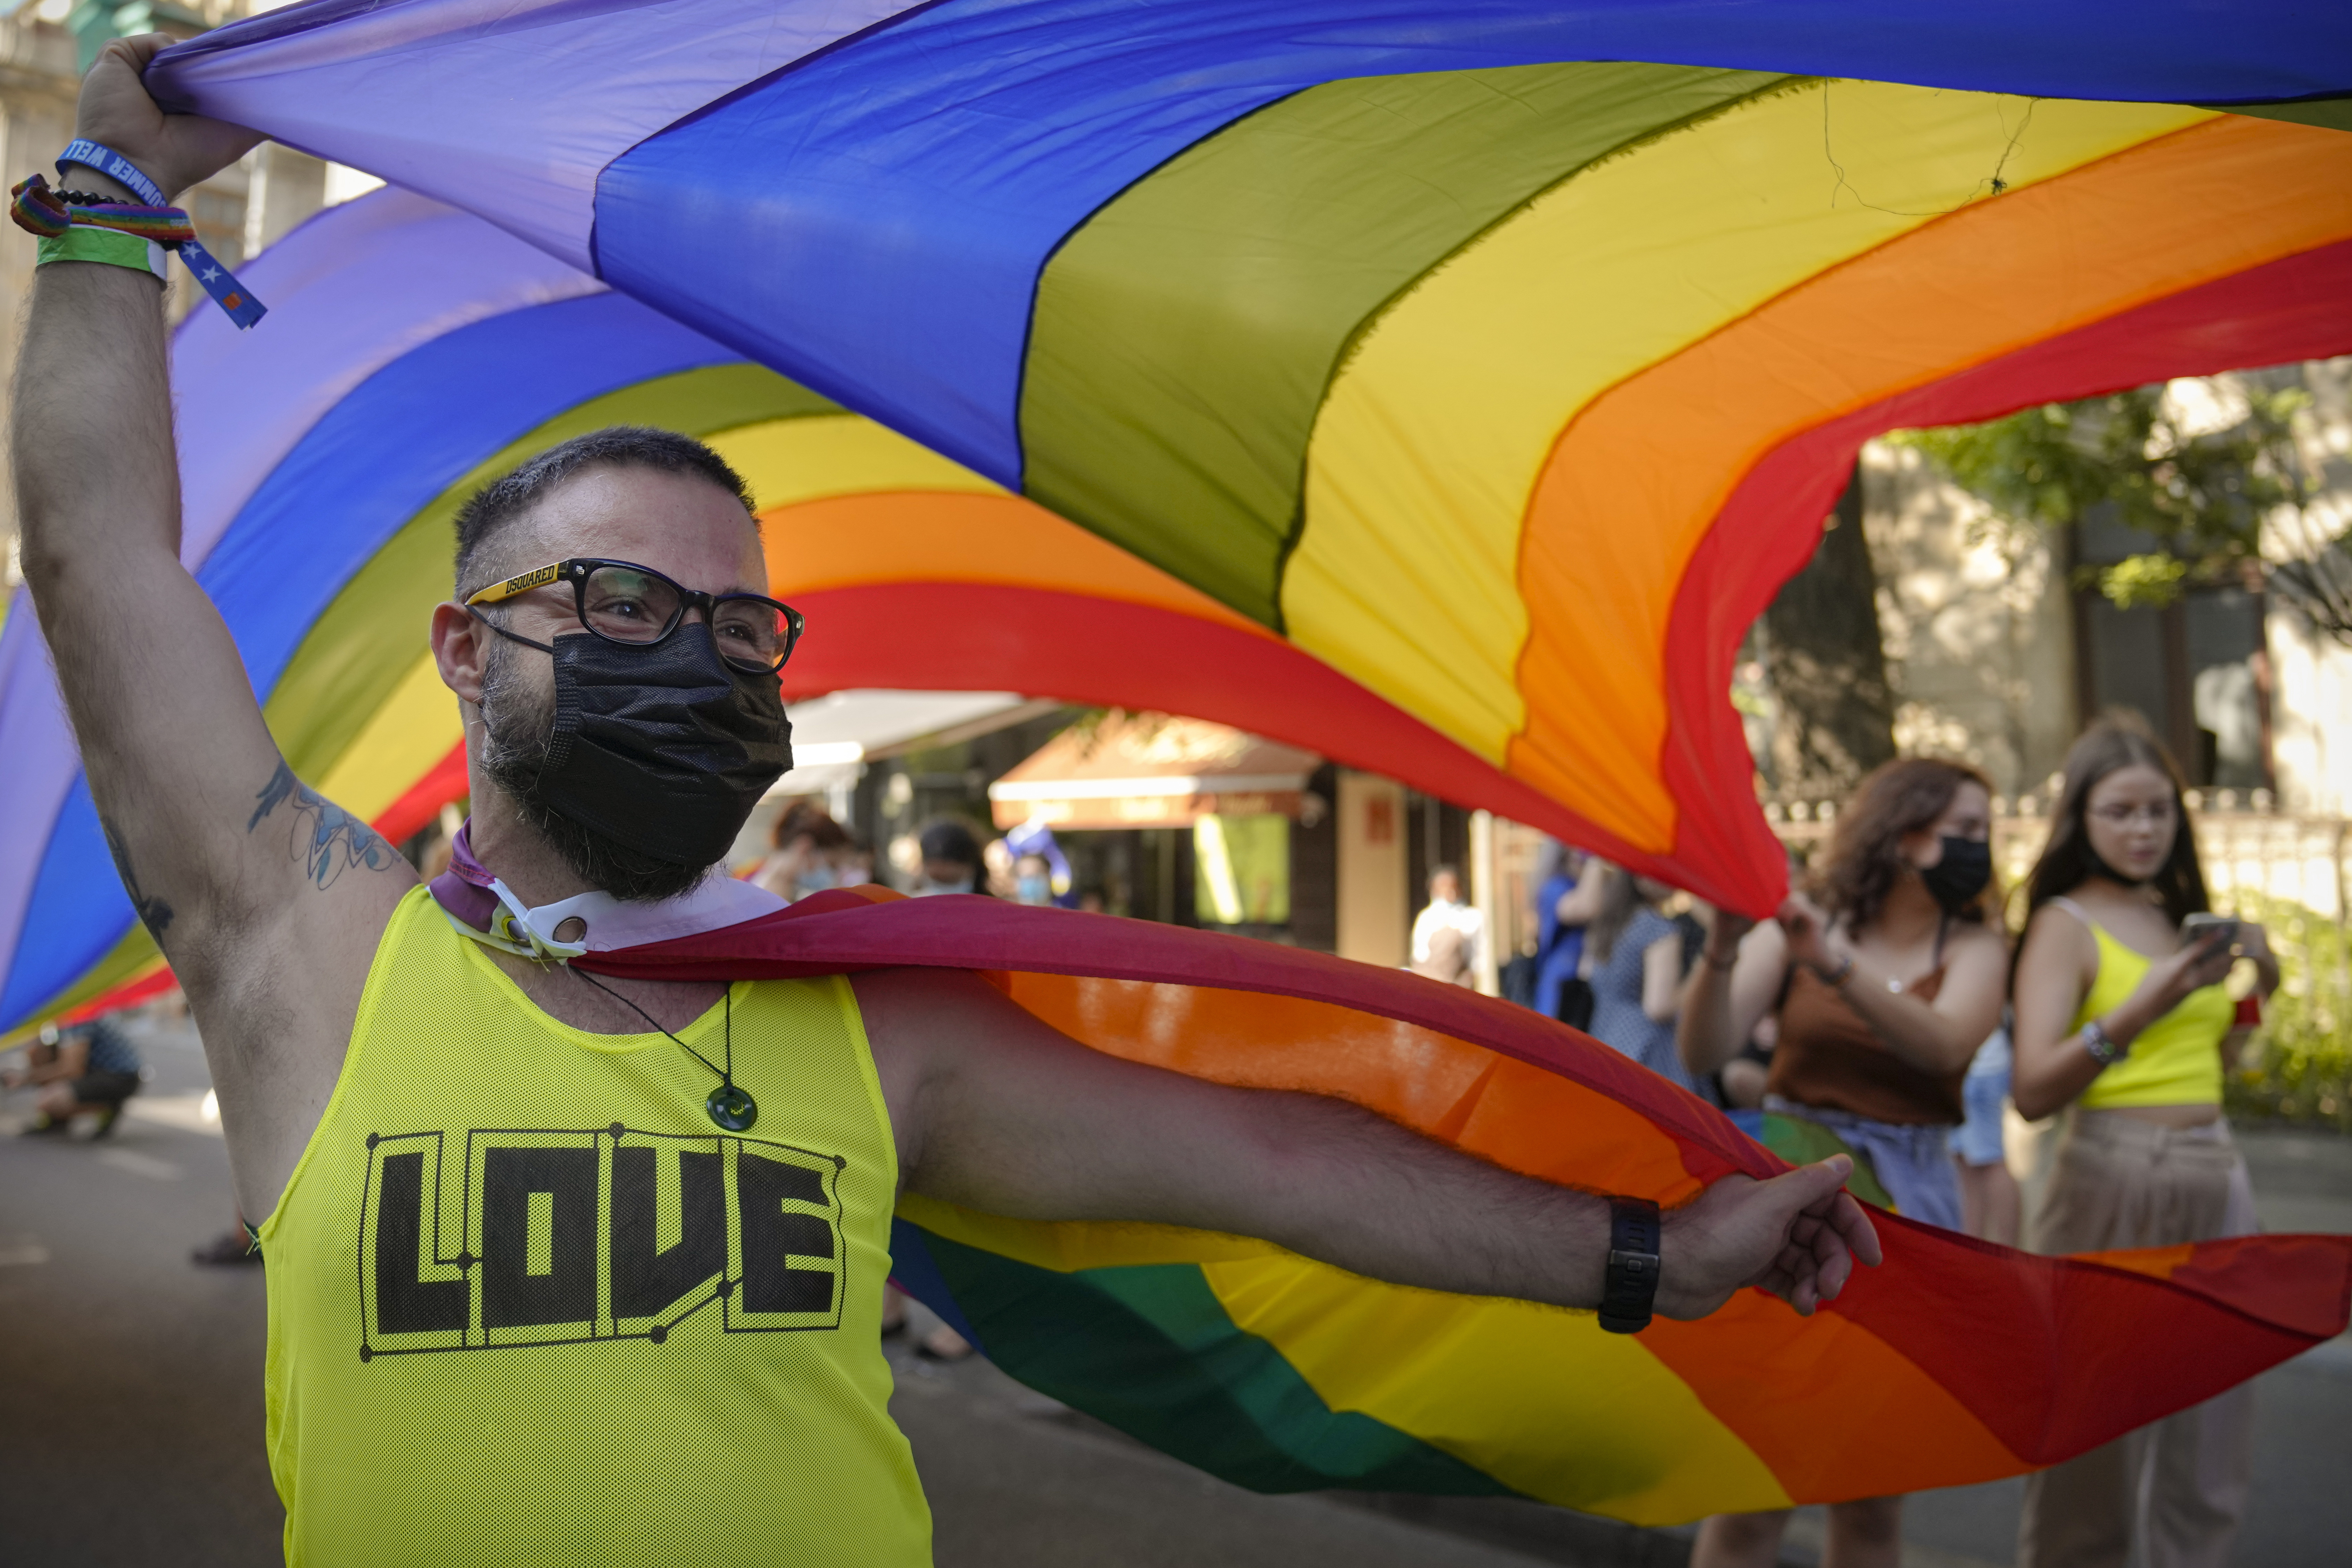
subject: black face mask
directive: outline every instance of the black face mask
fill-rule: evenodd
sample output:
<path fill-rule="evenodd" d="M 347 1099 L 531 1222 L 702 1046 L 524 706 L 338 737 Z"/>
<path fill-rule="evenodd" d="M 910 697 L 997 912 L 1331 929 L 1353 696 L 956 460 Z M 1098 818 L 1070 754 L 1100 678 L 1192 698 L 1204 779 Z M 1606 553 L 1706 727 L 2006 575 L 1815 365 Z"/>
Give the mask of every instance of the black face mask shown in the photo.
<path fill-rule="evenodd" d="M 722 858 L 761 795 L 792 766 L 791 732 L 775 672 L 742 673 L 721 659 L 707 625 L 683 625 L 667 640 L 651 647 L 629 648 L 591 635 L 560 636 L 551 647 L 492 627 L 509 639 L 551 652 L 554 661 L 554 716 L 547 752 L 530 790 L 536 803 L 623 847 L 656 860 L 700 869 Z"/>
<path fill-rule="evenodd" d="M 1947 914 L 1957 914 L 1968 907 L 1988 886 L 1991 878 L 1991 856 L 1989 842 L 1944 835 L 1941 838 L 1942 855 L 1937 863 L 1919 872 L 1929 893 Z"/>

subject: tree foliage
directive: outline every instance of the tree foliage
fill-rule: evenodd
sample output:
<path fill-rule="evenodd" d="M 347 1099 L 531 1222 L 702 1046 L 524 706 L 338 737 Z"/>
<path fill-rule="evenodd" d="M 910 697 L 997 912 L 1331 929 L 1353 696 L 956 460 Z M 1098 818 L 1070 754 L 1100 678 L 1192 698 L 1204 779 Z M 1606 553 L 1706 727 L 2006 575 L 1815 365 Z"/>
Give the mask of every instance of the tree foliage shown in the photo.
<path fill-rule="evenodd" d="M 2352 556 L 2346 535 L 2322 536 L 2308 515 L 2313 487 L 2297 453 L 2293 419 L 2309 399 L 2301 389 L 2243 388 L 2244 416 L 2224 429 L 2194 431 L 2161 384 L 2081 402 L 2043 405 L 1981 425 L 1916 431 L 1900 437 L 2010 521 L 2055 529 L 2081 524 L 2096 507 L 2110 507 L 2112 521 L 2142 535 L 2149 547 L 2113 563 L 2083 568 L 2082 575 L 2118 606 L 2164 605 L 2189 587 L 2241 580 L 2250 567 L 2264 574 L 2271 587 L 2336 638 L 2352 645 Z"/>

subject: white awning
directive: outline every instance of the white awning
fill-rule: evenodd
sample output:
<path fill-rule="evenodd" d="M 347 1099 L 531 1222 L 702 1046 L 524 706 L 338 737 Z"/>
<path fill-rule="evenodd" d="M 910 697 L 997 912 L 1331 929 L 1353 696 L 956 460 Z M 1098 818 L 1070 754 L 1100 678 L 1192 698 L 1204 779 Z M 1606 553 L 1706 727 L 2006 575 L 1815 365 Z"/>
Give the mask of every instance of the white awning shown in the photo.
<path fill-rule="evenodd" d="M 772 796 L 822 795 L 856 782 L 866 763 L 897 753 L 916 742 L 940 746 L 982 734 L 1061 705 L 1005 692 L 921 691 L 889 689 L 847 689 L 789 705 L 795 767 L 769 792 Z"/>

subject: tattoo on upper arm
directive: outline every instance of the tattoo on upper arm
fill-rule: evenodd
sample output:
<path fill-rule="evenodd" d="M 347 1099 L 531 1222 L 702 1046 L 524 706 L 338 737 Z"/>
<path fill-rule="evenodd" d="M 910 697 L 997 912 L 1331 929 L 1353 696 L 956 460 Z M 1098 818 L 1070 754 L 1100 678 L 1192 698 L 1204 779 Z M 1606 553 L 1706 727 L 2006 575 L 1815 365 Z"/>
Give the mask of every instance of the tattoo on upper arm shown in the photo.
<path fill-rule="evenodd" d="M 292 855 L 305 866 L 306 874 L 321 891 L 331 886 L 343 871 L 361 866 L 375 871 L 389 868 L 400 859 L 391 846 L 364 823 L 303 784 L 282 759 L 271 778 L 257 796 L 257 805 L 247 827 L 249 835 L 282 805 L 290 806 Z"/>
<path fill-rule="evenodd" d="M 119 875 L 140 920 L 158 944 L 173 919 L 173 910 L 165 900 L 144 893 L 131 865 L 127 849 L 110 824 L 101 819 L 101 830 Z"/>

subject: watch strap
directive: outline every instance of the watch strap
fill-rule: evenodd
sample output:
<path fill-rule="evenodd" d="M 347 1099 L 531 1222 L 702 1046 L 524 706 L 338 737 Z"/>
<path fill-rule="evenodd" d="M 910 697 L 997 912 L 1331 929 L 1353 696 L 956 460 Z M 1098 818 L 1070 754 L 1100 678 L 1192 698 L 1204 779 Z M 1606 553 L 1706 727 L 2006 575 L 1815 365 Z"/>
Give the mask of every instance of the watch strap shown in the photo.
<path fill-rule="evenodd" d="M 1611 1237 L 1599 1321 L 1604 1331 L 1633 1334 L 1647 1327 L 1652 1319 L 1660 1270 L 1661 1216 L 1658 1204 L 1643 1198 L 1612 1197 L 1611 1202 Z"/>

